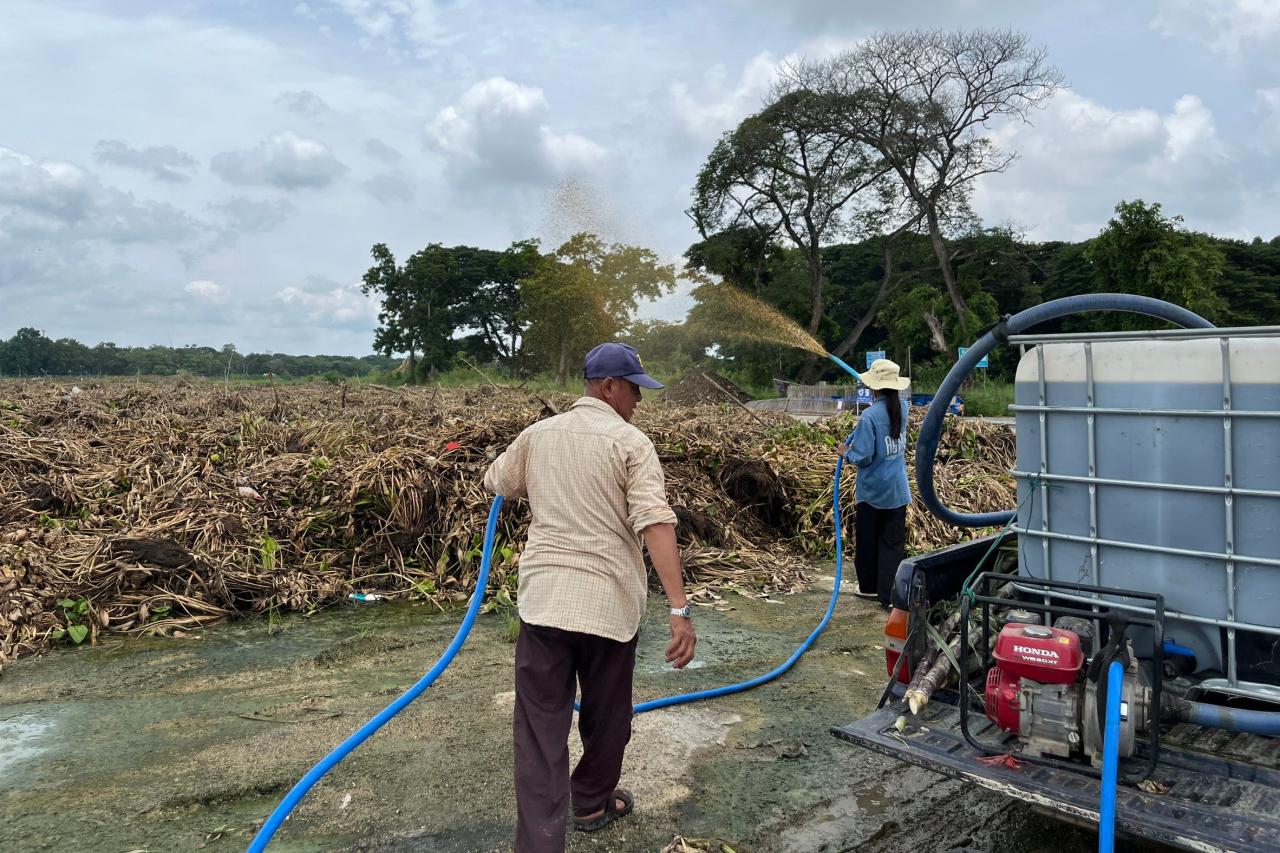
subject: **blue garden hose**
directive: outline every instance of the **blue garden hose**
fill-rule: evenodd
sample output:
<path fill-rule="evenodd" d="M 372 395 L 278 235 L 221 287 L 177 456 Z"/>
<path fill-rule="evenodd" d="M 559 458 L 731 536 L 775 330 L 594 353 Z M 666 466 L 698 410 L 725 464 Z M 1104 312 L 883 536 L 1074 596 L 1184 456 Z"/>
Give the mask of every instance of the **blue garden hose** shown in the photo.
<path fill-rule="evenodd" d="M 268 818 L 256 835 L 248 848 L 249 853 L 259 853 L 264 850 L 275 832 L 306 793 L 334 766 L 430 686 L 448 666 L 466 639 L 476 618 L 486 590 L 491 561 L 492 546 L 503 497 L 496 496 L 490 510 L 484 536 L 483 553 L 476 587 L 463 620 L 445 652 L 431 669 L 403 694 L 344 741 L 311 769 L 288 793 Z"/>
<path fill-rule="evenodd" d="M 1120 710 L 1123 693 L 1124 666 L 1120 661 L 1112 660 L 1107 671 L 1107 702 L 1105 710 L 1105 726 L 1103 746 L 1102 780 L 1099 807 L 1099 853 L 1113 853 L 1114 847 L 1120 725 Z"/>
<path fill-rule="evenodd" d="M 844 459 L 841 455 L 837 460 L 833 482 L 833 511 L 835 531 L 835 548 L 836 552 L 833 590 L 826 610 L 820 622 L 808 637 L 792 654 L 787 660 L 769 672 L 744 682 L 640 703 L 634 706 L 634 713 L 638 714 L 660 708 L 743 692 L 771 681 L 788 671 L 813 644 L 832 618 L 837 602 L 842 581 L 843 546 L 842 533 L 842 519 L 840 505 L 840 482 Z M 846 443 L 853 441 L 851 434 Z"/>
<path fill-rule="evenodd" d="M 446 651 L 427 674 L 397 699 L 321 760 L 292 788 L 268 818 L 249 846 L 248 853 L 260 853 L 265 850 L 274 833 L 310 789 L 333 767 L 432 684 L 451 662 L 469 634 L 486 591 L 497 521 L 503 502 L 503 496 L 496 496 L 491 507 L 484 536 L 481 563 L 476 586 L 463 621 Z M 634 713 L 642 713 L 660 708 L 743 692 L 773 680 L 789 670 L 812 645 L 830 621 L 837 603 L 842 578 L 843 546 L 840 500 L 840 482 L 844 460 L 842 456 L 837 461 L 833 481 L 833 507 L 836 555 L 833 590 L 825 614 L 816 628 L 785 662 L 769 672 L 748 681 L 681 695 L 652 700 L 634 705 Z"/>

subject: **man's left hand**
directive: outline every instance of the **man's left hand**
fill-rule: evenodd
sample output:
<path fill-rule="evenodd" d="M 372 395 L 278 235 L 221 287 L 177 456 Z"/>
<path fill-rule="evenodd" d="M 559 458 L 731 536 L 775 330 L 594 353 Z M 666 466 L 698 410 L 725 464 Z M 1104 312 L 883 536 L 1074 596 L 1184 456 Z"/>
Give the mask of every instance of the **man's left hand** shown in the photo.
<path fill-rule="evenodd" d="M 666 650 L 665 658 L 676 669 L 682 668 L 692 661 L 697 640 L 691 619 L 681 616 L 673 615 L 669 617 L 672 639 Z"/>

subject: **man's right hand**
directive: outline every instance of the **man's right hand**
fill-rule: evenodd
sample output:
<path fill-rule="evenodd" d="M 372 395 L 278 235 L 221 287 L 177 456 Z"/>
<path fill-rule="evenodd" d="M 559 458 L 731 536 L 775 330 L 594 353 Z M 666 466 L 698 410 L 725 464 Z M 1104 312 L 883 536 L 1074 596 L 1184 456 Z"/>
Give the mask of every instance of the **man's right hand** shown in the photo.
<path fill-rule="evenodd" d="M 682 616 L 670 615 L 669 620 L 672 639 L 666 650 L 666 660 L 676 669 L 682 668 L 692 661 L 697 640 L 691 619 Z"/>

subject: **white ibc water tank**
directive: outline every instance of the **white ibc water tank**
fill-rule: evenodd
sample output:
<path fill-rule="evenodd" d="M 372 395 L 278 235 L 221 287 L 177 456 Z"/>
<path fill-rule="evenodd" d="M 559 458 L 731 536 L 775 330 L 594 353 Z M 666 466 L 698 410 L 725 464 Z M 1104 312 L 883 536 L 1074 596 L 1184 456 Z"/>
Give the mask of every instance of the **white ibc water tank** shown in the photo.
<path fill-rule="evenodd" d="M 1165 637 L 1195 650 L 1199 669 L 1219 670 L 1230 678 L 1275 684 L 1280 673 L 1280 637 L 1246 630 L 1240 624 L 1280 626 L 1280 364 L 1280 336 L 1231 336 L 1216 330 L 1213 337 L 1153 336 L 1146 339 L 1098 339 L 1037 344 L 1023 355 L 1016 376 L 1018 511 L 1022 573 L 1036 577 L 1164 594 L 1166 609 L 1199 618 L 1170 621 Z"/>

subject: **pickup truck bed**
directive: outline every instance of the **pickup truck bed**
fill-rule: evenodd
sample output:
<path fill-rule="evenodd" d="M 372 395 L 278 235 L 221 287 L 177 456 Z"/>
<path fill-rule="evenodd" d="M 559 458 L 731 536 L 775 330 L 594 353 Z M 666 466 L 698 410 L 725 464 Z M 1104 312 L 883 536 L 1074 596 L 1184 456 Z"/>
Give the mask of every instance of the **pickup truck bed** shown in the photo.
<path fill-rule="evenodd" d="M 1161 737 L 1160 763 L 1152 779 L 1169 789 L 1156 795 L 1122 783 L 1117 798 L 1117 836 L 1153 841 L 1184 850 L 1259 852 L 1280 850 L 1280 739 L 1229 733 L 1180 724 Z M 963 779 L 1077 822 L 1096 824 L 1100 783 L 1097 777 L 1023 761 L 1017 768 L 982 763 L 960 733 L 956 694 L 942 692 L 914 718 L 902 702 L 893 702 L 860 721 L 830 730 L 839 738 L 952 777 Z M 971 732 L 983 743 L 997 742 L 1002 733 L 979 712 L 970 716 Z M 1142 766 L 1142 753 L 1121 763 L 1120 772 Z M 901 715 L 909 722 L 900 734 L 894 724 Z"/>

